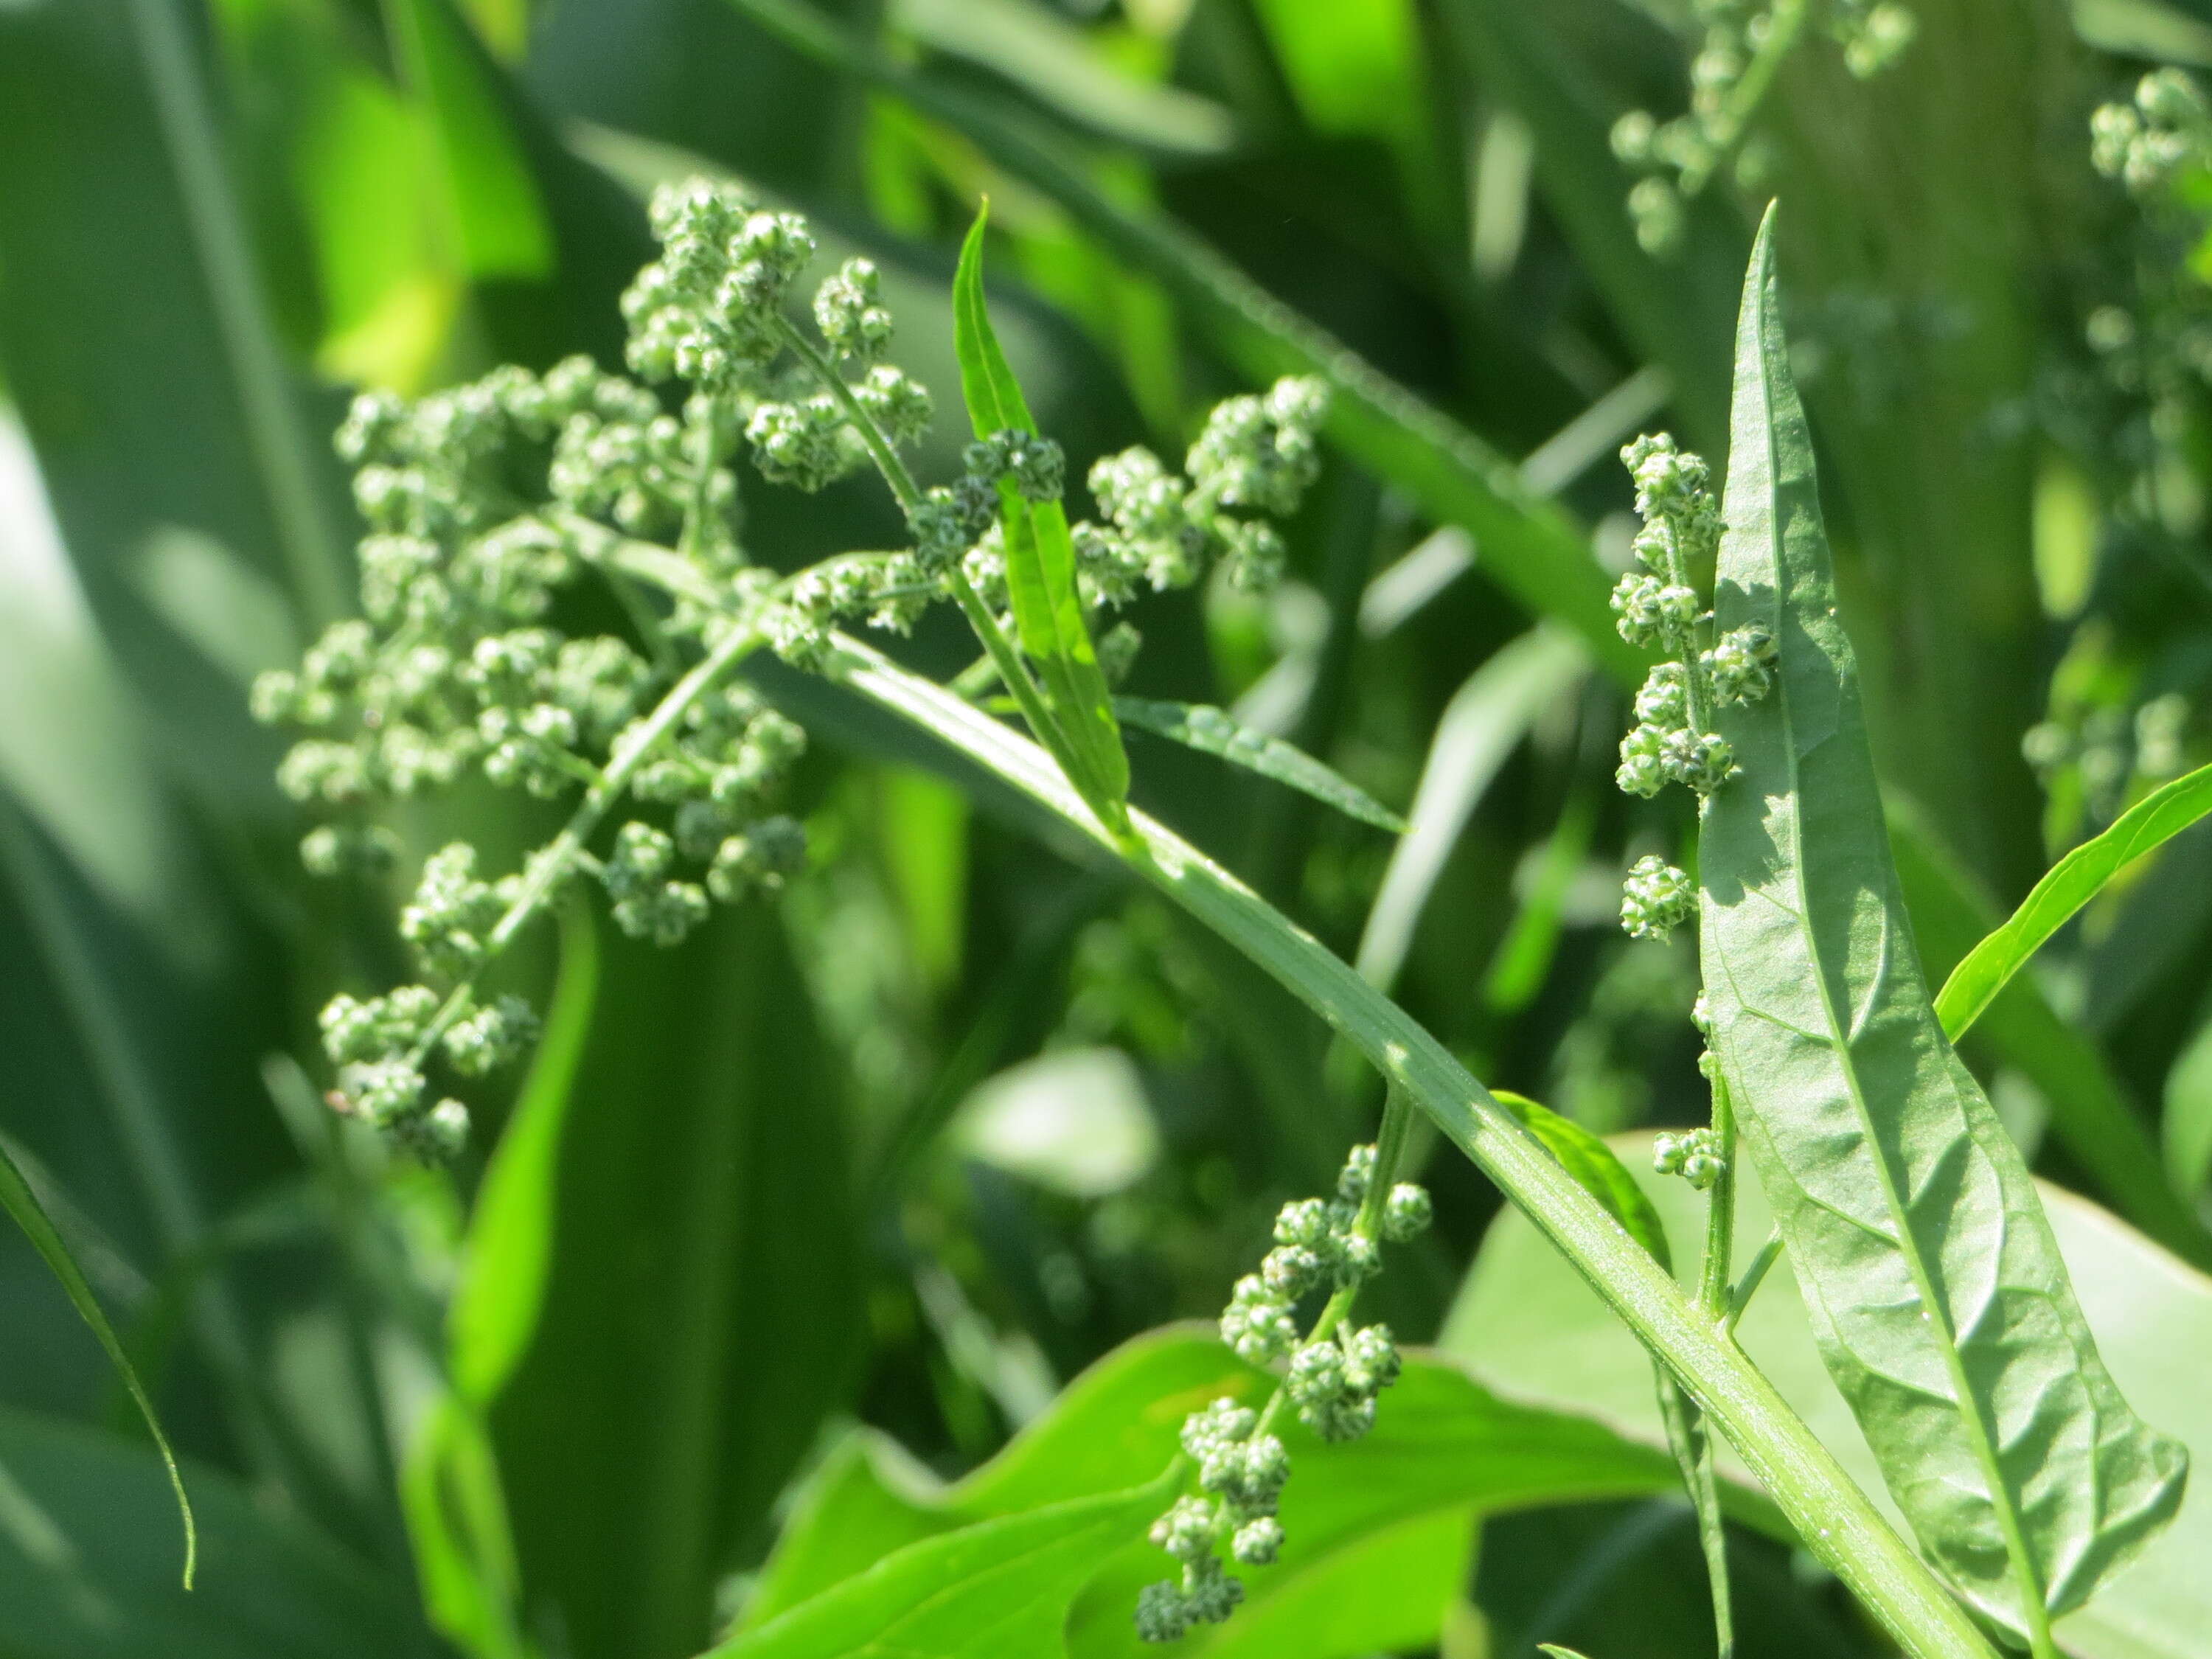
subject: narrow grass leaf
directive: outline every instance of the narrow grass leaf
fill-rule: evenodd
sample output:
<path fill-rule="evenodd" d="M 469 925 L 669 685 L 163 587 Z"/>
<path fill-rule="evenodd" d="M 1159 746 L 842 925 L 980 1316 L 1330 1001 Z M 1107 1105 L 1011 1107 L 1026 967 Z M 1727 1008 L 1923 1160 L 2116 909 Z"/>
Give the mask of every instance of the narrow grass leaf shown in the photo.
<path fill-rule="evenodd" d="M 1588 671 L 1589 658 L 1578 640 L 1557 627 L 1539 627 L 1502 647 L 1468 676 L 1438 720 L 1409 811 L 1410 830 L 1395 847 L 1365 924 L 1355 960 L 1358 971 L 1385 991 L 1394 983 L 1410 950 L 1421 915 L 1476 805 L 1538 715 L 1565 695 Z"/>
<path fill-rule="evenodd" d="M 56 1277 L 114 1366 L 157 1445 L 181 1520 L 184 1535 L 183 1585 L 191 1588 L 198 1553 L 197 1525 L 175 1455 L 162 1430 L 148 1393 L 83 1273 L 21 1172 L 4 1147 L 0 1146 L 0 1206 L 15 1220 Z"/>
<path fill-rule="evenodd" d="M 1243 726 L 1225 711 L 1211 706 L 1116 696 L 1112 703 L 1118 720 L 1222 759 L 1302 793 L 1353 818 L 1394 833 L 1404 833 L 1407 822 L 1330 768 L 1290 743 Z"/>
<path fill-rule="evenodd" d="M 1127 764 L 1106 681 L 1098 664 L 1077 586 L 1073 544 L 1061 502 L 1024 501 L 1009 480 L 1000 483 L 1009 592 L 1022 648 L 1039 666 L 1071 779 L 1109 827 L 1121 826 L 1128 784 Z M 953 290 L 956 344 L 963 394 L 978 440 L 1009 430 L 1036 434 L 1036 425 L 991 324 L 981 278 L 988 203 L 979 213 L 963 244 Z"/>
<path fill-rule="evenodd" d="M 2039 880 L 2012 916 L 1974 948 L 1952 973 L 1936 998 L 1936 1007 L 1947 1035 L 1955 1042 L 1981 1015 L 1991 1001 L 2044 943 L 2129 866 L 2212 812 L 2212 766 L 2206 766 L 2164 785 L 2125 812 L 2104 832 L 2067 854 Z"/>
<path fill-rule="evenodd" d="M 1762 625 L 1780 644 L 1775 687 L 1761 702 L 1723 707 L 1717 719 L 1742 769 L 1706 800 L 1701 840 L 1702 943 L 1716 1053 L 1743 1115 L 1744 1146 L 1774 1208 L 1826 1363 L 1923 1547 L 1982 1613 L 2049 1650 L 2048 1615 L 2079 1605 L 2172 1517 L 2181 1497 L 2187 1454 L 2135 1417 L 2101 1363 L 2021 1157 L 1971 1074 L 1951 1050 L 1925 989 L 1887 840 L 1851 650 L 1838 621 L 1807 426 L 1792 383 L 1778 315 L 1770 218 L 1754 251 L 1744 291 L 1716 625 Z"/>

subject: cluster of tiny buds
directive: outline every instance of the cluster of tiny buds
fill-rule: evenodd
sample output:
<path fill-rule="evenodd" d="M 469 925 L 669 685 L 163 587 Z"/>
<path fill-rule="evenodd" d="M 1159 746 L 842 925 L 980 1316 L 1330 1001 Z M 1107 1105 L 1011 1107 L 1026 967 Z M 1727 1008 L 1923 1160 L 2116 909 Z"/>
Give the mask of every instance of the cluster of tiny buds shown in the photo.
<path fill-rule="evenodd" d="M 1696 886 L 1685 872 L 1655 855 L 1645 855 L 1632 866 L 1626 881 L 1620 912 L 1621 927 L 1634 939 L 1665 941 L 1675 928 L 1691 921 L 1697 912 Z"/>
<path fill-rule="evenodd" d="M 1640 243 L 1654 255 L 1669 252 L 1680 243 L 1685 228 L 1684 199 L 1732 157 L 1738 183 L 1754 189 L 1770 165 L 1765 147 L 1741 133 L 1743 112 L 1732 106 L 1753 60 L 1769 47 L 1774 25 L 1773 12 L 1754 10 L 1743 0 L 1692 0 L 1692 13 L 1702 27 L 1702 42 L 1691 66 L 1691 104 L 1683 114 L 1662 124 L 1645 110 L 1632 110 L 1618 118 L 1610 136 L 1615 156 L 1641 177 L 1631 191 L 1627 205 Z M 1865 80 L 1882 71 L 1910 46 L 1918 29 L 1916 14 L 1895 0 L 1826 0 L 1825 23 L 1852 76 Z"/>
<path fill-rule="evenodd" d="M 1682 1132 L 1662 1132 L 1656 1137 L 1653 1146 L 1654 1169 L 1661 1175 L 1680 1176 L 1697 1190 L 1708 1190 L 1726 1171 L 1726 1158 L 1717 1137 L 1710 1127 L 1699 1127 Z"/>
<path fill-rule="evenodd" d="M 2183 172 L 2201 169 L 2212 161 L 2212 105 L 2193 79 L 2182 70 L 2165 67 L 2142 76 L 2130 102 L 2113 102 L 2099 106 L 2091 118 L 2091 161 L 2100 173 L 2122 181 L 2130 191 L 2142 196 L 2155 192 Z"/>
<path fill-rule="evenodd" d="M 1702 649 L 1712 617 L 1691 580 L 1693 567 L 1717 547 L 1722 525 L 1705 462 L 1662 434 L 1638 438 L 1621 452 L 1636 484 L 1637 507 L 1644 522 L 1632 545 L 1640 567 L 1623 575 L 1611 598 L 1620 634 L 1631 645 L 1658 647 L 1668 656 L 1653 666 L 1635 702 L 1638 724 L 1622 742 L 1616 781 L 1625 792 L 1650 798 L 1673 781 L 1705 796 L 1737 770 L 1731 745 L 1704 724 L 1717 703 L 1756 702 L 1769 690 L 1776 645 L 1765 630 L 1752 626 L 1733 629 Z"/>
<path fill-rule="evenodd" d="M 1330 1443 L 1357 1439 L 1373 1426 L 1379 1393 L 1395 1381 L 1401 1364 L 1388 1327 L 1337 1325 L 1302 1341 L 1294 1307 L 1303 1297 L 1325 1290 L 1346 1296 L 1381 1267 L 1378 1238 L 1396 1242 L 1415 1237 L 1431 1221 L 1431 1203 L 1425 1188 L 1407 1182 L 1375 1193 L 1376 1148 L 1364 1145 L 1350 1153 L 1333 1200 L 1307 1199 L 1285 1205 L 1274 1224 L 1275 1244 L 1256 1273 L 1240 1279 L 1219 1323 L 1224 1340 L 1249 1364 L 1285 1366 L 1280 1395 L 1316 1436 Z M 1227 1571 L 1218 1553 L 1224 1541 L 1234 1561 L 1250 1567 L 1273 1564 L 1283 1542 L 1277 1502 L 1290 1470 L 1284 1443 L 1265 1429 L 1277 1407 L 1260 1413 L 1224 1398 L 1188 1418 L 1182 1431 L 1182 1449 L 1197 1463 L 1200 1494 L 1182 1496 L 1152 1528 L 1151 1540 L 1182 1564 L 1181 1580 L 1154 1583 L 1141 1594 L 1135 1615 L 1139 1633 L 1149 1642 L 1173 1641 L 1193 1626 L 1224 1620 L 1242 1599 L 1242 1583 Z"/>

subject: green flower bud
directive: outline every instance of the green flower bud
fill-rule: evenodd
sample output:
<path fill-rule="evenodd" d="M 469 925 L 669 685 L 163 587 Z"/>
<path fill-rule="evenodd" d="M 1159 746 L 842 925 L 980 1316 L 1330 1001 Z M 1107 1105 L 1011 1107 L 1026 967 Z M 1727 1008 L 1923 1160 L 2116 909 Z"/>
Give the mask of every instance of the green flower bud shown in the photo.
<path fill-rule="evenodd" d="M 1666 940 L 1675 928 L 1693 919 L 1697 909 L 1696 887 L 1684 872 L 1657 857 L 1648 855 L 1638 860 L 1627 877 L 1620 912 L 1622 927 L 1632 938 Z"/>
<path fill-rule="evenodd" d="M 1220 1510 L 1216 1502 L 1205 1498 L 1185 1495 L 1152 1524 L 1148 1535 L 1151 1542 L 1186 1565 L 1212 1555 L 1220 1526 Z"/>
<path fill-rule="evenodd" d="M 1377 1150 L 1372 1144 L 1356 1146 L 1351 1150 L 1338 1178 L 1337 1191 L 1339 1198 L 1346 1204 L 1357 1206 L 1364 1200 L 1371 1182 Z"/>
<path fill-rule="evenodd" d="M 1273 1516 L 1261 1516 L 1249 1521 L 1237 1529 L 1232 1537 L 1231 1552 L 1235 1559 L 1243 1565 L 1255 1566 L 1273 1565 L 1278 1557 L 1285 1536 L 1279 1522 Z"/>
<path fill-rule="evenodd" d="M 1407 1242 L 1426 1230 L 1433 1218 L 1431 1197 L 1424 1187 L 1410 1182 L 1395 1183 L 1386 1197 L 1381 1224 L 1384 1237 L 1394 1242 Z"/>
<path fill-rule="evenodd" d="M 1287 1300 L 1258 1275 L 1246 1274 L 1237 1282 L 1231 1303 L 1220 1316 L 1219 1328 L 1223 1341 L 1248 1363 L 1264 1365 L 1283 1358 L 1297 1343 L 1298 1330 Z"/>
<path fill-rule="evenodd" d="M 1654 1167 L 1659 1174 L 1680 1176 L 1698 1190 L 1708 1189 L 1725 1173 L 1726 1161 L 1721 1152 L 1718 1139 L 1710 1128 L 1700 1127 L 1682 1133 L 1661 1133 L 1653 1142 Z"/>
<path fill-rule="evenodd" d="M 1141 1639 L 1149 1643 L 1165 1643 L 1177 1640 L 1188 1632 L 1192 1621 L 1179 1587 L 1171 1582 L 1162 1581 L 1146 1584 L 1139 1593 L 1135 1614 L 1135 1625 Z"/>
<path fill-rule="evenodd" d="M 361 826 L 320 825 L 303 836 L 300 848 L 302 864 L 311 874 L 322 878 L 382 874 L 396 863 L 401 846 L 395 833 L 380 825 Z"/>
<path fill-rule="evenodd" d="M 892 315 L 879 302 L 879 279 L 875 264 L 864 257 L 849 259 L 818 288 L 812 305 L 817 326 L 834 359 L 850 359 L 865 363 L 872 361 L 888 345 L 893 331 Z"/>
<path fill-rule="evenodd" d="M 1703 655 L 1702 665 L 1711 683 L 1716 696 L 1725 701 L 1746 703 L 1758 701 L 1766 694 L 1771 684 L 1769 667 L 1778 653 L 1773 638 L 1762 629 L 1752 625 L 1731 630 Z"/>
<path fill-rule="evenodd" d="M 455 1068 L 468 1076 L 483 1076 L 519 1060 L 536 1039 L 539 1024 L 533 1009 L 520 998 L 510 994 L 460 1019 L 447 1030 L 443 1039 L 447 1054 Z"/>
<path fill-rule="evenodd" d="M 1328 1261 L 1314 1252 L 1298 1245 L 1280 1246 L 1269 1252 L 1261 1262 L 1261 1277 L 1268 1291 L 1287 1302 L 1294 1301 L 1319 1284 L 1328 1270 Z"/>

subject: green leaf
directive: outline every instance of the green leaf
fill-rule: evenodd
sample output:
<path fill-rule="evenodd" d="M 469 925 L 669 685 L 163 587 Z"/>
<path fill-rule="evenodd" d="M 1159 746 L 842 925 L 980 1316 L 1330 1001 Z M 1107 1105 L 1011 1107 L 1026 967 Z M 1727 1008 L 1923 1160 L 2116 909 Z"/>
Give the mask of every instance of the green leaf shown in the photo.
<path fill-rule="evenodd" d="M 1663 1437 L 1644 1350 L 1525 1217 L 1506 1213 L 1492 1225 L 1445 1324 L 1439 1345 L 1489 1385 L 1517 1399 L 1593 1414 L 1654 1445 Z M 2212 1399 L 2202 1382 L 2212 1358 L 2212 1281 L 2086 1200 L 2039 1182 L 2048 1217 L 2103 1355 L 2130 1399 L 2201 1456 L 2212 1455 Z M 2212 1485 L 2192 1483 L 2173 1524 L 2096 1598 L 2056 1626 L 2060 1646 L 2080 1659 L 2197 1659 L 2212 1613 L 2212 1582 L 2201 1569 L 2212 1554 Z M 1736 1334 L 1746 1352 L 1863 1486 L 1880 1493 L 1879 1467 L 1820 1358 L 1786 1252 L 1751 1304 Z M 1705 1199 L 1680 1180 L 1652 1172 L 1649 1132 L 1609 1140 L 1656 1208 L 1678 1249 L 1692 1249 L 1704 1229 Z M 1755 1182 L 1742 1183 L 1735 1271 L 1741 1273 L 1772 1219 Z M 1723 1446 L 1722 1473 L 1741 1480 L 1742 1470 Z"/>
<path fill-rule="evenodd" d="M 476 1410 L 489 1431 L 484 1452 L 456 1425 L 447 1505 L 482 1580 L 497 1586 L 499 1532 L 472 1465 L 495 1450 L 528 1626 L 557 1619 L 578 1650 L 614 1658 L 697 1651 L 711 1637 L 716 1584 L 763 1526 L 771 1504 L 853 1385 L 866 1304 L 860 1286 L 839 1062 L 817 1027 L 812 1001 L 776 913 L 747 906 L 721 913 L 673 951 L 636 943 L 596 920 L 597 991 L 580 1039 L 574 1033 L 580 959 L 572 949 L 543 1057 L 518 1120 L 495 1154 L 482 1224 L 488 1271 L 471 1273 L 453 1331 L 456 1378 L 491 1394 Z M 553 1045 L 581 1041 L 573 1058 Z"/>
<path fill-rule="evenodd" d="M 200 1586 L 187 1595 L 175 1578 L 173 1501 L 162 1463 L 141 1446 L 96 1429 L 12 1408 L 0 1408 L 0 1651 L 29 1659 L 395 1659 L 426 1653 L 428 1639 L 403 1580 L 377 1576 L 295 1516 L 270 1509 L 252 1492 L 218 1472 L 197 1467 L 192 1476 L 208 1570 Z"/>
<path fill-rule="evenodd" d="M 1009 592 L 1022 648 L 1039 665 L 1057 741 L 1052 742 L 1086 800 L 1111 829 L 1123 827 L 1129 771 L 1108 686 L 1097 659 L 1076 582 L 1074 551 L 1064 508 L 1060 501 L 1028 502 L 1007 480 L 1000 483 Z M 981 272 L 988 206 L 984 204 L 964 241 L 953 288 L 956 340 L 963 394 L 978 440 L 1007 429 L 1035 434 L 1037 428 L 990 322 Z"/>
<path fill-rule="evenodd" d="M 1168 82 L 1143 80 L 1115 66 L 1083 29 L 1040 0 L 896 0 L 890 20 L 929 48 L 995 71 L 1057 111 L 1106 137 L 1183 159 L 1218 157 L 1231 149 L 1237 136 L 1230 112 L 1212 100 Z"/>
<path fill-rule="evenodd" d="M 449 0 L 391 0 L 385 9 L 398 60 L 426 112 L 441 164 L 447 205 L 466 270 L 473 278 L 538 278 L 549 273 L 555 259 L 552 235 L 526 155 L 501 105 L 496 67 Z"/>
<path fill-rule="evenodd" d="M 1971 1074 L 1949 1048 L 1929 1001 L 1887 846 L 1850 648 L 1838 619 L 1808 431 L 1791 380 L 1775 300 L 1771 213 L 1746 279 L 1715 626 L 1762 625 L 1780 644 L 1775 688 L 1762 702 L 1723 708 L 1716 720 L 1743 769 L 1706 800 L 1700 842 L 1701 939 L 1715 1050 L 1743 1118 L 1743 1141 L 1808 1293 L 1823 1353 L 1923 1546 L 1982 1612 L 2047 1648 L 2046 1614 L 2077 1606 L 2170 1519 L 2180 1498 L 2187 1454 L 2136 1419 L 2100 1362 L 2021 1158 Z"/>
<path fill-rule="evenodd" d="M 1288 1542 L 1276 1567 L 1243 1572 L 1248 1601 L 1229 1626 L 1187 1638 L 1188 1654 L 1267 1653 L 1279 1659 L 1355 1655 L 1433 1642 L 1445 1606 L 1464 1579 L 1468 1513 L 1665 1492 L 1674 1480 L 1667 1457 L 1579 1416 L 1523 1408 L 1474 1383 L 1461 1366 L 1413 1352 L 1371 1435 L 1351 1444 L 1324 1445 L 1295 1423 L 1285 1431 L 1297 1470 L 1281 1500 Z M 1218 1397 L 1263 1401 L 1275 1379 L 1234 1358 L 1206 1328 L 1179 1327 L 1127 1343 L 1070 1384 L 1048 1411 L 996 1457 L 962 1481 L 941 1487 L 884 1437 L 862 1432 L 841 1446 L 801 1498 L 745 1618 L 750 1629 L 852 1577 L 887 1552 L 958 1526 L 1110 1492 L 1174 1458 L 1182 1415 Z M 1079 1656 L 1140 1653 L 1131 1616 L 1138 1589 L 1166 1570 L 1166 1559 L 1142 1540 L 1145 1516 L 1075 1606 L 1069 1646 Z M 1776 1519 L 1746 1487 L 1731 1494 L 1741 1513 L 1773 1527 Z M 1328 1621 L 1312 1622 L 1321 1607 L 1336 1609 Z"/>
<path fill-rule="evenodd" d="M 1163 216 L 1134 210 L 1115 199 L 1031 125 L 1013 123 L 989 101 L 898 63 L 803 0 L 730 0 L 732 5 L 799 52 L 882 87 L 958 131 L 1007 172 L 1053 198 L 1117 258 L 1152 276 L 1212 335 L 1219 349 L 1254 380 L 1302 373 L 1322 376 L 1336 389 L 1327 430 L 1349 451 L 1440 520 L 1465 526 L 1481 544 L 1485 568 L 1534 613 L 1560 617 L 1608 671 L 1631 684 L 1644 672 L 1640 657 L 1621 642 L 1607 605 L 1611 582 L 1573 520 L 1523 481 L 1511 461 L 1264 289 L 1212 246 Z"/>
<path fill-rule="evenodd" d="M 1243 726 L 1217 707 L 1116 696 L 1112 706 L 1120 720 L 1238 765 L 1306 794 L 1358 820 L 1400 834 L 1407 830 L 1407 823 L 1328 767 L 1288 742 Z"/>
<path fill-rule="evenodd" d="M 2212 813 L 2212 765 L 2169 782 L 2136 803 L 2102 833 L 2065 854 L 2037 884 L 2011 917 L 1976 946 L 1952 973 L 1936 998 L 1936 1007 L 1947 1035 L 1956 1042 L 2043 944 L 2126 868 L 2170 838 Z"/>
<path fill-rule="evenodd" d="M 1411 948 L 1421 915 L 1477 805 L 1535 720 L 1560 701 L 1588 672 L 1589 656 L 1577 639 L 1557 627 L 1539 626 L 1498 649 L 1462 682 L 1437 721 L 1409 811 L 1410 830 L 1395 846 L 1367 919 L 1355 959 L 1361 974 L 1386 992 L 1395 981 Z"/>
<path fill-rule="evenodd" d="M 1609 1146 L 1601 1139 L 1577 1123 L 1516 1092 L 1493 1090 L 1493 1097 L 1516 1116 L 1590 1195 L 1667 1269 L 1672 1271 L 1672 1254 L 1656 1209 Z"/>
<path fill-rule="evenodd" d="M 4 1145 L 0 1145 L 0 1206 L 16 1221 L 52 1272 L 112 1363 L 153 1437 L 166 1469 L 183 1526 L 184 1548 L 181 1579 L 185 1589 L 191 1589 L 198 1551 L 196 1523 L 174 1454 L 161 1426 L 151 1401 L 127 1353 L 77 1264 Z"/>
<path fill-rule="evenodd" d="M 1976 1038 L 2020 1072 L 2050 1105 L 2051 1131 L 2124 1218 L 2197 1266 L 2212 1266 L 2212 1234 L 2182 1196 L 2188 1185 L 2161 1160 L 2158 1146 L 2097 1044 L 2077 1026 L 2061 1018 L 2033 975 L 2015 978 L 1999 992 L 1975 1027 Z M 1888 804 L 1891 848 L 1924 967 L 1932 975 L 1956 964 L 1992 929 L 1997 907 L 1942 844 L 1922 814 L 1893 799 Z"/>
<path fill-rule="evenodd" d="M 1145 1486 L 1099 1497 L 1083 1498 L 975 1524 L 901 1549 L 815 1600 L 708 1651 L 718 1659 L 1060 1659 L 1068 1604 L 1105 1555 L 1144 1528 L 1170 1497 L 1179 1472 L 1172 1471 Z"/>

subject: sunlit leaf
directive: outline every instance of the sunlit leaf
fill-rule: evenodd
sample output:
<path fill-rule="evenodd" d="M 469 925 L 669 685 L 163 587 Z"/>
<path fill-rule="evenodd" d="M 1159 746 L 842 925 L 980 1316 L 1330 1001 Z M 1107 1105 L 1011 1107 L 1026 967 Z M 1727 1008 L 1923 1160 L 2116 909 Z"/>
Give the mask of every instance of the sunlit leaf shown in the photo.
<path fill-rule="evenodd" d="M 1792 383 L 1777 308 L 1770 216 L 1747 276 L 1717 598 L 1717 628 L 1758 624 L 1780 643 L 1776 685 L 1763 702 L 1722 708 L 1716 720 L 1742 769 L 1707 799 L 1700 838 L 1701 939 L 1715 1051 L 1743 1120 L 1743 1140 L 1808 1294 L 1824 1354 L 1923 1546 L 1983 1612 L 2023 1633 L 2085 1600 L 2170 1519 L 2180 1498 L 2186 1452 L 2135 1419 L 2100 1362 L 2020 1154 L 1971 1074 L 1949 1048 L 1924 988 L 1889 854 L 1850 648 L 1838 622 L 1808 432 Z"/>

